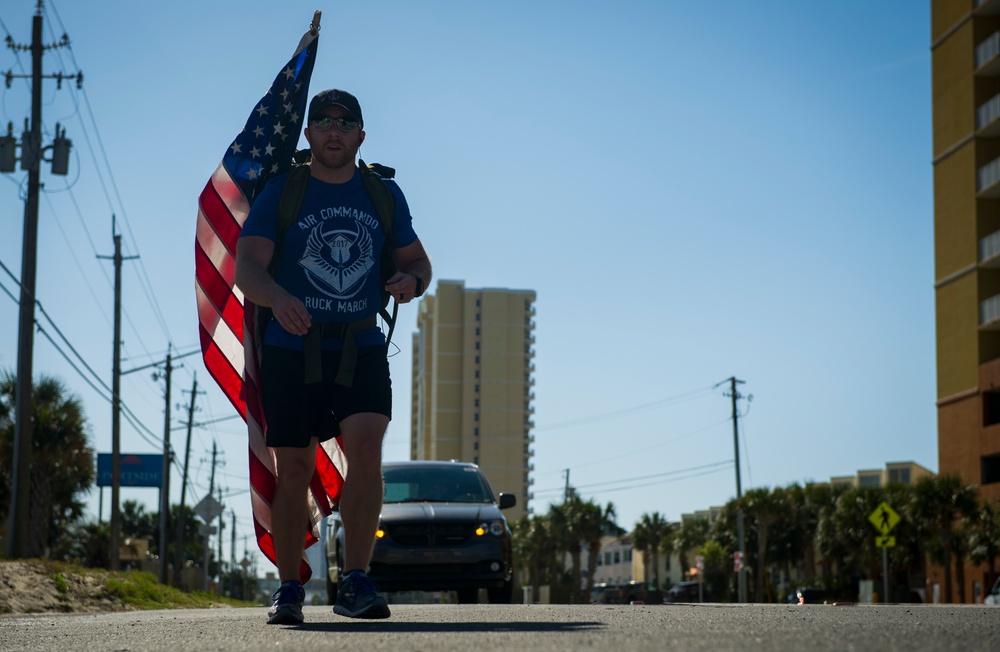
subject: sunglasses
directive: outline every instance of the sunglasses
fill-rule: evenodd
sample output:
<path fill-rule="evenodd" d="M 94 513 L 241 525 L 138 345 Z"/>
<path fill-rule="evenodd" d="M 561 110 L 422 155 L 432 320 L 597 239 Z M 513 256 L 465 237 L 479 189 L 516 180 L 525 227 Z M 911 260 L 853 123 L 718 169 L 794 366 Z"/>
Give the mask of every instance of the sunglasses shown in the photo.
<path fill-rule="evenodd" d="M 335 117 L 325 116 L 312 120 L 312 124 L 315 129 L 319 131 L 329 131 L 335 124 L 339 131 L 347 133 L 351 132 L 359 126 L 358 121 L 343 117 Z"/>

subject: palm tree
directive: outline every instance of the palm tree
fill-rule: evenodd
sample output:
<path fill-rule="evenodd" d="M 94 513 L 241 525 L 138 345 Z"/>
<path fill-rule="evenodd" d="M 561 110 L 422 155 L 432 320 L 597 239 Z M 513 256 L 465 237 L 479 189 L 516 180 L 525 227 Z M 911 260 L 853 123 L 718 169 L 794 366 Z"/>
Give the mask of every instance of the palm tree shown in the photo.
<path fill-rule="evenodd" d="M 781 520 L 788 520 L 790 516 L 790 505 L 787 499 L 785 490 L 778 488 L 771 490 L 764 488 L 758 488 L 747 491 L 742 498 L 743 509 L 757 535 L 757 566 L 753 568 L 755 584 L 755 602 L 765 602 L 765 587 L 764 583 L 765 571 L 768 566 L 768 541 L 769 531 L 773 524 Z"/>
<path fill-rule="evenodd" d="M 609 503 L 603 508 L 589 499 L 583 506 L 583 512 L 581 520 L 581 532 L 584 536 L 588 551 L 587 577 L 584 595 L 588 601 L 593 591 L 594 578 L 601 547 L 601 539 L 604 534 L 619 529 L 614 521 L 616 515 L 613 503 Z"/>
<path fill-rule="evenodd" d="M 996 576 L 996 560 L 1000 552 L 1000 513 L 988 502 L 984 501 L 974 515 L 966 519 L 966 527 L 969 532 L 969 560 L 976 564 L 986 563 L 990 578 Z"/>
<path fill-rule="evenodd" d="M 930 476 L 919 479 L 912 487 L 909 508 L 909 515 L 924 536 L 940 546 L 941 556 L 944 570 L 945 602 L 952 603 L 952 570 L 951 563 L 954 552 L 954 534 L 955 522 L 964 517 L 973 516 L 979 504 L 977 489 L 971 485 L 965 485 L 956 473 L 942 476 Z"/>
<path fill-rule="evenodd" d="M 93 486 L 95 479 L 94 450 L 88 445 L 86 433 L 87 426 L 80 400 L 70 394 L 60 381 L 43 375 L 32 387 L 32 417 L 34 424 L 31 445 L 30 503 L 31 527 L 28 555 L 35 556 L 63 549 L 71 525 L 79 521 L 84 513 L 84 503 L 79 495 Z M 13 460 L 14 408 L 16 377 L 5 371 L 0 377 L 0 521 L 6 519 L 11 493 L 11 469 Z"/>
<path fill-rule="evenodd" d="M 585 510 L 583 501 L 573 492 L 562 504 L 553 506 L 550 510 L 550 517 L 552 521 L 552 531 L 556 538 L 558 550 L 570 554 L 571 566 L 571 576 L 573 584 L 570 596 L 570 603 L 578 603 L 581 598 L 581 592 L 583 588 L 582 569 L 582 548 L 586 539 L 583 533 L 583 523 Z"/>
<path fill-rule="evenodd" d="M 649 562 L 651 561 L 654 573 L 654 580 L 657 590 L 661 589 L 659 574 L 659 551 L 661 542 L 669 530 L 669 525 L 665 518 L 658 512 L 655 511 L 651 514 L 643 514 L 633 532 L 633 544 L 642 551 L 644 566 L 644 582 L 649 583 Z"/>
<path fill-rule="evenodd" d="M 525 515 L 512 526 L 514 557 L 522 567 L 527 569 L 528 581 L 532 587 L 534 596 L 538 596 L 542 584 L 549 581 L 549 569 L 553 566 L 554 550 L 554 543 L 549 528 L 549 521 L 545 516 L 533 515 Z"/>
<path fill-rule="evenodd" d="M 709 537 L 710 525 L 708 519 L 700 518 L 681 523 L 670 538 L 670 549 L 665 551 L 676 553 L 680 561 L 682 572 L 685 576 L 690 567 L 688 561 L 688 552 L 696 549 L 705 544 Z"/>

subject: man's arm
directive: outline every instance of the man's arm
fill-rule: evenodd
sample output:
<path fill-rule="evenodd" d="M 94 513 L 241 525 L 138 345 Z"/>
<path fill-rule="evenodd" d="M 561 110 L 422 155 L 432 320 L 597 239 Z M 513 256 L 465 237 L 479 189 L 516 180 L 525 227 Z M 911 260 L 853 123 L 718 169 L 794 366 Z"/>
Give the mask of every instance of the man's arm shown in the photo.
<path fill-rule="evenodd" d="M 247 298 L 258 306 L 271 308 L 274 317 L 285 330 L 296 335 L 305 335 L 311 325 L 311 317 L 301 300 L 292 295 L 274 281 L 267 269 L 273 255 L 275 243 L 267 238 L 255 236 L 246 236 L 239 239 L 237 245 L 235 275 L 235 283 Z"/>
<path fill-rule="evenodd" d="M 423 282 L 423 290 L 426 291 L 430 284 L 432 274 L 431 263 L 419 238 L 411 244 L 393 251 L 393 259 L 398 272 L 388 279 L 385 288 L 399 303 L 408 303 L 413 299 L 416 289 L 418 276 Z"/>

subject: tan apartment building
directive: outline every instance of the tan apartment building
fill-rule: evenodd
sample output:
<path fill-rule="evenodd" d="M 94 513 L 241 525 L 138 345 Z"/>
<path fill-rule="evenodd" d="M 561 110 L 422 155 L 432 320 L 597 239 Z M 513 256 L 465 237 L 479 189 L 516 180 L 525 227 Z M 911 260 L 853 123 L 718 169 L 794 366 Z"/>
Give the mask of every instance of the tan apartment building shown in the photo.
<path fill-rule="evenodd" d="M 445 460 L 454 459 L 479 464 L 495 491 L 517 494 L 518 504 L 505 514 L 511 522 L 530 512 L 533 429 L 534 341 L 535 292 L 527 290 L 465 288 L 463 281 L 446 280 L 437 282 L 436 292 L 421 299 L 416 332 L 413 337 L 411 433 L 411 459 Z"/>
<path fill-rule="evenodd" d="M 935 475 L 932 471 L 914 462 L 890 462 L 882 469 L 868 469 L 858 470 L 855 475 L 837 476 L 831 477 L 829 484 L 833 486 L 843 486 L 855 488 L 864 487 L 884 487 L 890 484 L 912 485 L 922 477 Z"/>

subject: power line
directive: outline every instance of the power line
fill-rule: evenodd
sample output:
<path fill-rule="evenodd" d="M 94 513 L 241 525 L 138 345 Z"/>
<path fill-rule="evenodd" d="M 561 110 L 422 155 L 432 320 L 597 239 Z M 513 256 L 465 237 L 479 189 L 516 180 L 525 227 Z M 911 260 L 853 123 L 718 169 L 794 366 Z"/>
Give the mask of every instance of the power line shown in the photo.
<path fill-rule="evenodd" d="M 601 422 L 621 417 L 686 401 L 702 393 L 711 391 L 712 387 L 706 387 L 656 401 L 632 407 L 562 422 L 536 428 L 535 432 L 542 432 Z"/>

